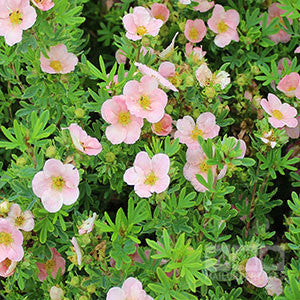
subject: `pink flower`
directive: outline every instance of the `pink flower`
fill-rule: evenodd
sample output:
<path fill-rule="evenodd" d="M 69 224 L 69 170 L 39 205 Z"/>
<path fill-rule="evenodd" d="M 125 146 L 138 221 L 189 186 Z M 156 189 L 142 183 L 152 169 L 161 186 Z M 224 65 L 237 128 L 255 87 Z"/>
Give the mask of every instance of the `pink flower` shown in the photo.
<path fill-rule="evenodd" d="M 4 261 L 7 258 L 13 261 L 19 261 L 23 258 L 24 254 L 23 248 L 22 245 L 23 241 L 23 237 L 22 233 L 9 222 L 9 220 L 1 218 L 0 221 L 0 262 Z"/>
<path fill-rule="evenodd" d="M 80 226 L 78 231 L 79 235 L 83 235 L 84 234 L 89 233 L 93 230 L 94 226 L 94 223 L 97 217 L 97 214 L 94 212 L 92 217 L 90 217 L 82 223 L 82 225 Z"/>
<path fill-rule="evenodd" d="M 272 148 L 274 148 L 276 145 L 277 144 L 274 138 L 273 137 L 273 130 L 268 131 L 270 132 L 264 132 L 263 136 L 259 138 L 263 141 L 263 142 Z"/>
<path fill-rule="evenodd" d="M 124 175 L 124 181 L 129 185 L 134 185 L 134 189 L 136 193 L 139 197 L 147 198 L 151 196 L 153 192 L 160 193 L 164 192 L 168 187 L 170 182 L 170 178 L 168 174 L 170 166 L 170 162 L 169 157 L 165 154 L 161 154 L 161 153 L 154 155 L 151 160 L 146 152 L 142 151 L 137 154 L 134 163 L 133 167 L 127 169 Z"/>
<path fill-rule="evenodd" d="M 290 137 L 294 139 L 298 139 L 300 135 L 300 116 L 298 116 L 297 119 L 298 125 L 294 128 L 290 128 L 285 126 L 284 128 L 286 132 L 286 134 Z"/>
<path fill-rule="evenodd" d="M 61 129 L 68 129 L 70 133 L 72 140 L 73 143 L 76 149 L 88 155 L 98 155 L 102 150 L 102 146 L 96 138 L 91 137 L 78 125 L 74 123 L 72 123 L 69 127 Z"/>
<path fill-rule="evenodd" d="M 126 54 L 125 52 L 120 49 L 118 49 L 115 54 L 115 57 L 118 63 L 121 64 L 125 64 L 127 59 Z"/>
<path fill-rule="evenodd" d="M 268 118 L 270 124 L 275 128 L 280 128 L 286 125 L 287 126 L 293 128 L 297 126 L 298 122 L 296 118 L 295 118 L 297 114 L 297 110 L 293 107 L 286 103 L 282 104 L 280 100 L 273 94 L 269 93 L 268 96 L 268 102 L 266 99 L 262 99 L 260 103 L 263 108 L 266 112 L 268 114 L 272 116 Z"/>
<path fill-rule="evenodd" d="M 157 80 L 149 76 L 143 76 L 140 81 L 132 80 L 126 83 L 123 90 L 127 107 L 130 113 L 140 118 L 146 118 L 149 122 L 154 123 L 158 122 L 162 118 L 164 114 L 164 109 L 167 103 L 168 99 L 166 93 L 162 90 L 158 88 L 158 84 Z"/>
<path fill-rule="evenodd" d="M 198 2 L 200 4 L 196 6 L 195 5 L 194 10 L 202 12 L 205 12 L 211 9 L 214 5 L 214 1 L 200 0 L 194 0 L 194 2 Z"/>
<path fill-rule="evenodd" d="M 268 279 L 268 283 L 265 288 L 266 288 L 268 295 L 272 296 L 277 295 L 277 296 L 281 295 L 283 291 L 282 284 L 281 280 L 279 278 L 273 277 L 269 277 Z"/>
<path fill-rule="evenodd" d="M 1 262 L 0 263 L 0 276 L 3 277 L 8 277 L 12 275 L 15 271 L 15 270 L 17 263 L 16 261 L 13 261 L 7 258 Z"/>
<path fill-rule="evenodd" d="M 63 44 L 58 44 L 60 45 L 50 47 L 50 51 L 47 51 L 47 55 L 50 59 L 46 58 L 41 52 L 40 62 L 42 71 L 50 74 L 54 74 L 58 73 L 63 74 L 69 73 L 73 71 L 78 62 L 78 58 L 74 54 L 67 51 L 67 47 Z"/>
<path fill-rule="evenodd" d="M 300 76 L 298 73 L 294 72 L 291 73 L 283 77 L 280 81 L 277 86 L 277 89 L 284 93 L 287 97 L 293 97 L 295 96 L 295 92 L 297 88 L 300 84 Z"/>
<path fill-rule="evenodd" d="M 71 164 L 64 164 L 58 160 L 54 159 L 48 159 L 45 163 L 43 170 L 39 172 L 35 175 L 33 179 L 32 184 L 33 191 L 37 197 L 41 198 L 44 208 L 48 211 L 52 213 L 56 212 L 60 210 L 63 204 L 70 205 L 74 203 L 77 199 L 79 195 L 79 191 L 78 187 L 79 181 L 79 173 L 77 169 Z"/>
<path fill-rule="evenodd" d="M 82 255 L 80 246 L 79 246 L 76 238 L 74 236 L 71 240 L 71 242 L 73 246 L 73 248 L 75 252 L 78 266 L 80 266 L 82 262 Z"/>
<path fill-rule="evenodd" d="M 173 63 L 167 61 L 162 63 L 161 63 L 159 67 L 158 71 L 163 77 L 167 78 L 175 76 L 176 67 L 175 66 Z"/>
<path fill-rule="evenodd" d="M 280 3 L 276 3 L 278 2 L 271 4 L 271 5 L 268 9 L 268 25 L 274 18 L 279 17 L 280 22 L 286 29 L 286 27 L 282 18 L 281 15 L 285 13 L 286 11 L 279 8 L 278 5 L 280 5 Z M 281 29 L 279 32 L 268 37 L 277 44 L 278 42 L 287 43 L 290 39 L 291 37 L 292 36 Z M 288 20 L 291 25 L 292 21 L 292 20 L 287 17 Z"/>
<path fill-rule="evenodd" d="M 43 281 L 48 277 L 48 273 L 50 273 L 53 278 L 55 279 L 57 275 L 59 268 L 61 271 L 61 275 L 63 275 L 65 271 L 65 260 L 55 248 L 50 248 L 50 249 L 52 253 L 52 258 L 44 263 L 36 263 L 37 266 L 40 272 L 38 276 L 39 280 Z"/>
<path fill-rule="evenodd" d="M 142 283 L 138 280 L 132 277 L 128 277 L 124 282 L 122 286 L 122 288 L 116 287 L 111 288 L 108 292 L 107 297 L 106 295 L 106 300 L 124 300 L 128 299 L 133 300 L 153 300 L 153 298 L 147 295 L 145 291 L 143 290 Z"/>
<path fill-rule="evenodd" d="M 294 53 L 300 53 L 300 46 L 299 46 L 295 49 Z"/>
<path fill-rule="evenodd" d="M 180 3 L 184 5 L 190 4 L 191 2 L 191 0 L 179 0 Z"/>
<path fill-rule="evenodd" d="M 160 28 L 164 23 L 162 20 L 153 18 L 148 10 L 144 7 L 138 6 L 133 9 L 133 13 L 128 14 L 123 17 L 123 24 L 126 30 L 126 37 L 131 40 L 136 41 L 142 39 L 142 36 L 146 35 L 157 36 L 159 32 Z"/>
<path fill-rule="evenodd" d="M 142 46 L 140 50 L 140 53 L 144 56 L 148 53 L 150 54 L 154 54 L 154 49 L 150 47 L 148 47 Z"/>
<path fill-rule="evenodd" d="M 222 90 L 230 83 L 230 77 L 229 73 L 228 73 L 224 71 L 221 71 L 214 73 L 213 79 L 212 81 L 214 85 L 219 84 Z"/>
<path fill-rule="evenodd" d="M 194 20 L 187 20 L 185 27 L 184 34 L 185 36 L 190 42 L 195 43 L 202 41 L 202 40 L 205 36 L 207 31 L 204 21 L 200 19 L 196 19 Z"/>
<path fill-rule="evenodd" d="M 37 14 L 34 8 L 30 6 L 29 0 L 0 0 L 0 36 L 4 36 L 5 42 L 10 46 L 20 42 L 22 39 L 23 30 L 29 29 L 35 23 Z"/>
<path fill-rule="evenodd" d="M 236 29 L 240 21 L 239 15 L 237 11 L 233 9 L 231 9 L 225 12 L 224 7 L 218 4 L 214 8 L 212 16 L 208 21 L 208 25 L 211 30 L 217 34 L 214 41 L 217 46 L 222 48 L 226 46 L 233 40 L 237 42 L 239 41 L 239 37 Z"/>
<path fill-rule="evenodd" d="M 112 88 L 119 83 L 118 80 L 118 75 L 114 75 L 116 76 L 113 76 L 113 80 L 109 82 L 107 86 L 106 85 L 106 89 L 107 89 L 109 94 L 113 93 L 112 92 Z M 127 70 L 124 74 L 124 78 L 126 78 L 128 74 Z M 109 74 L 107 74 L 107 79 L 109 76 Z"/>
<path fill-rule="evenodd" d="M 159 19 L 163 21 L 163 23 L 166 23 L 169 17 L 169 11 L 166 5 L 162 4 L 154 3 L 151 8 L 151 12 L 152 16 L 156 19 Z"/>
<path fill-rule="evenodd" d="M 64 297 L 64 292 L 61 288 L 54 286 L 52 286 L 49 292 L 50 296 L 50 299 L 53 300 L 62 300 Z"/>
<path fill-rule="evenodd" d="M 178 89 L 170 82 L 166 79 L 158 72 L 143 64 L 139 63 L 136 62 L 135 64 L 138 68 L 141 73 L 146 76 L 150 76 L 154 78 L 158 81 L 160 85 L 173 91 L 178 92 Z"/>
<path fill-rule="evenodd" d="M 195 63 L 200 62 L 202 61 L 206 53 L 207 52 L 202 50 L 202 46 L 200 47 L 193 47 L 193 43 L 186 43 L 185 52 L 186 50 L 186 56 L 188 57 L 192 57 L 192 59 Z M 205 65 L 207 66 L 206 63 Z"/>
<path fill-rule="evenodd" d="M 43 11 L 47 11 L 51 9 L 53 6 L 54 8 L 54 2 L 51 0 L 32 0 L 33 4 L 39 8 L 39 9 Z"/>
<path fill-rule="evenodd" d="M 186 159 L 187 161 L 183 169 L 183 173 L 185 178 L 189 181 L 190 181 L 196 191 L 200 192 L 204 192 L 208 189 L 200 183 L 196 177 L 196 173 L 200 175 L 207 181 L 208 176 L 208 172 L 211 168 L 212 173 L 215 178 L 216 172 L 216 166 L 212 166 L 207 164 L 207 157 L 202 149 L 200 145 L 197 149 L 188 148 L 186 154 Z"/>
<path fill-rule="evenodd" d="M 177 130 L 175 133 L 174 138 L 179 138 L 179 142 L 186 144 L 190 148 L 199 148 L 200 146 L 198 142 L 198 136 L 200 136 L 204 139 L 213 138 L 219 134 L 220 126 L 216 125 L 216 118 L 211 112 L 202 113 L 197 119 L 196 125 L 192 117 L 188 116 L 184 116 L 183 119 L 179 119 L 176 124 Z"/>
<path fill-rule="evenodd" d="M 199 68 L 196 70 L 195 74 L 196 78 L 198 81 L 201 87 L 205 87 L 206 86 L 211 82 L 212 78 L 212 73 L 210 69 L 208 67 L 206 63 L 202 63 Z"/>
<path fill-rule="evenodd" d="M 277 68 L 279 74 L 282 74 L 280 73 L 284 70 L 283 61 L 286 60 L 289 67 L 291 66 L 291 60 L 288 58 L 283 58 L 279 60 Z"/>
<path fill-rule="evenodd" d="M 107 127 L 105 133 L 108 140 L 113 144 L 119 144 L 123 142 L 127 144 L 134 144 L 139 138 L 141 133 L 141 129 L 144 123 L 142 118 L 136 116 L 130 113 L 126 105 L 125 97 L 122 95 L 118 96 L 115 96 L 111 99 L 105 101 L 101 108 L 101 114 L 103 119 L 111 125 Z"/>
<path fill-rule="evenodd" d="M 13 226 L 14 226 L 18 229 L 21 229 L 25 231 L 29 231 L 33 230 L 34 226 L 34 222 L 33 215 L 28 209 L 24 212 L 23 212 L 18 204 L 12 204 L 10 208 L 10 210 L 8 214 L 7 220 L 9 220 Z"/>
<path fill-rule="evenodd" d="M 166 136 L 171 132 L 172 128 L 172 119 L 170 115 L 166 114 L 165 113 L 163 117 L 159 122 L 152 124 L 151 128 L 154 133 L 160 136 Z"/>
<path fill-rule="evenodd" d="M 257 287 L 261 288 L 267 285 L 268 279 L 268 277 L 262 266 L 261 260 L 256 257 L 249 258 L 246 264 L 246 279 L 253 285 Z"/>

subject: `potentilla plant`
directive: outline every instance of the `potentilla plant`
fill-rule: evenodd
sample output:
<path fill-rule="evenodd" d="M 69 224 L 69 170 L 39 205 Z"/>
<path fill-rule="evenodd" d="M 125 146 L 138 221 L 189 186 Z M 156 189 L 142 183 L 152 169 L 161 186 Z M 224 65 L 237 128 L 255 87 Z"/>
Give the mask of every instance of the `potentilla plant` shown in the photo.
<path fill-rule="evenodd" d="M 109 300 L 192 300 L 269 299 L 292 300 L 300 299 L 299 202 L 299 102 L 300 97 L 299 32 L 300 5 L 290 0 L 266 1 L 258 0 L 221 1 L 191 0 L 154 1 L 22 0 L 0 0 L 0 118 L 1 124 L 0 147 L 0 295 L 2 299 Z"/>

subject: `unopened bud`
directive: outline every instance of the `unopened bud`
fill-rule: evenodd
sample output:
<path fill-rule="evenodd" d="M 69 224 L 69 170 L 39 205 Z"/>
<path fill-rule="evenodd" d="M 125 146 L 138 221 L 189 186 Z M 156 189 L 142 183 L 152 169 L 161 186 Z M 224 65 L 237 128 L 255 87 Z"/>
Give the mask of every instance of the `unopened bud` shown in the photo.
<path fill-rule="evenodd" d="M 85 111 L 81 108 L 76 108 L 74 114 L 75 112 L 75 116 L 78 118 L 83 118 L 85 115 Z"/>
<path fill-rule="evenodd" d="M 57 152 L 56 147 L 52 145 L 50 146 L 46 149 L 46 156 L 50 158 L 54 158 Z"/>
<path fill-rule="evenodd" d="M 22 157 L 18 157 L 20 158 L 17 158 L 16 163 L 17 166 L 22 167 L 26 164 L 26 158 Z"/>
<path fill-rule="evenodd" d="M 116 157 L 114 153 L 113 152 L 109 152 L 105 154 L 105 158 L 106 162 L 110 163 L 114 162 Z"/>

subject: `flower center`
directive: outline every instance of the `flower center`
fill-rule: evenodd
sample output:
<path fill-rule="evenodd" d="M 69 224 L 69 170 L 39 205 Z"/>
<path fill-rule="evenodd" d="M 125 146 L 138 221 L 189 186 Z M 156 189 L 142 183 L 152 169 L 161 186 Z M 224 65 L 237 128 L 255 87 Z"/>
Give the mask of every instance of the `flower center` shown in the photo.
<path fill-rule="evenodd" d="M 197 140 L 198 135 L 199 136 L 202 136 L 203 135 L 203 131 L 199 129 L 198 129 L 196 126 L 192 132 L 191 137 L 193 140 Z"/>
<path fill-rule="evenodd" d="M 158 179 L 159 178 L 155 176 L 154 172 L 151 172 L 147 177 L 144 183 L 144 184 L 153 186 L 155 184 Z"/>
<path fill-rule="evenodd" d="M 0 244 L 4 244 L 6 246 L 10 245 L 13 241 L 12 235 L 10 233 L 4 232 L 0 232 Z"/>
<path fill-rule="evenodd" d="M 206 161 L 203 161 L 200 165 L 200 171 L 204 173 L 207 173 L 208 171 L 211 167 L 212 166 L 207 165 Z"/>
<path fill-rule="evenodd" d="M 129 124 L 131 120 L 130 115 L 130 113 L 128 112 L 121 112 L 118 117 L 118 122 L 122 125 L 124 126 Z"/>
<path fill-rule="evenodd" d="M 15 219 L 15 225 L 18 227 L 22 226 L 25 220 L 25 218 L 21 215 L 19 216 Z"/>
<path fill-rule="evenodd" d="M 296 87 L 292 86 L 288 88 L 287 91 L 295 91 L 296 89 Z"/>
<path fill-rule="evenodd" d="M 55 189 L 61 191 L 62 188 L 64 187 L 65 183 L 64 179 L 60 176 L 56 177 L 53 177 L 52 180 L 52 185 L 53 189 Z"/>
<path fill-rule="evenodd" d="M 51 273 L 55 264 L 54 260 L 53 259 L 51 260 L 47 260 L 46 264 L 45 262 L 45 267 L 48 273 L 49 272 Z"/>
<path fill-rule="evenodd" d="M 228 26 L 222 19 L 222 21 L 218 23 L 217 28 L 217 29 L 219 33 L 223 33 L 227 31 Z"/>
<path fill-rule="evenodd" d="M 158 122 L 154 124 L 154 131 L 160 133 L 162 132 L 162 123 L 160 122 Z"/>
<path fill-rule="evenodd" d="M 191 40 L 195 40 L 198 39 L 198 32 L 196 28 L 194 27 L 190 30 L 189 35 L 189 36 Z"/>
<path fill-rule="evenodd" d="M 11 260 L 7 258 L 4 260 L 4 264 L 6 268 L 10 268 L 9 267 L 11 264 Z"/>
<path fill-rule="evenodd" d="M 283 118 L 283 114 L 278 110 L 274 110 L 272 113 L 273 117 L 279 120 L 281 120 Z"/>
<path fill-rule="evenodd" d="M 163 15 L 159 14 L 154 17 L 157 19 L 161 19 L 159 20 L 165 21 L 165 19 Z"/>
<path fill-rule="evenodd" d="M 138 26 L 137 29 L 137 35 L 140 35 L 141 36 L 147 33 L 147 28 L 146 30 L 145 26 Z"/>
<path fill-rule="evenodd" d="M 17 25 L 21 24 L 23 20 L 22 15 L 22 13 L 18 10 L 15 11 L 9 14 L 9 18 L 11 23 L 13 24 L 11 25 Z"/>
<path fill-rule="evenodd" d="M 50 67 L 56 71 L 56 72 L 60 72 L 62 70 L 62 66 L 60 61 L 54 60 L 50 62 Z"/>
<path fill-rule="evenodd" d="M 150 102 L 150 97 L 145 95 L 142 95 L 140 99 L 139 98 L 139 103 L 143 109 L 148 109 L 150 106 L 151 100 Z"/>

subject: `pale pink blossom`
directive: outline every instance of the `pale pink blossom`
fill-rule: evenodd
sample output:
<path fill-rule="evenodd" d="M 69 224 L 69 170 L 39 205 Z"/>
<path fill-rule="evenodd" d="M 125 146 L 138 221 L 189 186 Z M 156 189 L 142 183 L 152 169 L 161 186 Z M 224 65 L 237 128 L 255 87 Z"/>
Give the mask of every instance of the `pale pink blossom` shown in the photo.
<path fill-rule="evenodd" d="M 300 76 L 298 73 L 294 72 L 284 76 L 280 81 L 277 86 L 277 89 L 284 93 L 287 97 L 293 97 L 295 96 L 295 92 L 298 87 L 300 84 Z"/>
<path fill-rule="evenodd" d="M 159 67 L 158 71 L 163 77 L 167 78 L 175 76 L 176 67 L 175 66 L 173 63 L 167 61 L 162 63 L 161 63 Z"/>
<path fill-rule="evenodd" d="M 169 18 L 169 14 L 170 14 L 169 10 L 166 5 L 157 3 L 154 3 L 151 7 L 151 12 L 152 16 L 156 19 L 159 19 L 163 21 L 163 23 L 166 23 Z"/>
<path fill-rule="evenodd" d="M 187 20 L 185 26 L 184 34 L 185 36 L 190 42 L 195 43 L 202 41 L 205 36 L 207 31 L 204 21 L 200 19 L 197 19 L 193 20 Z"/>
<path fill-rule="evenodd" d="M 290 137 L 294 139 L 298 139 L 300 136 L 300 116 L 298 116 L 297 119 L 298 125 L 294 128 L 290 128 L 286 126 L 284 127 L 286 134 Z"/>
<path fill-rule="evenodd" d="M 145 7 L 138 6 L 133 9 L 133 13 L 128 14 L 123 17 L 123 24 L 126 30 L 126 37 L 134 41 L 140 40 L 145 35 L 157 36 L 161 27 L 164 23 L 162 20 L 153 18 L 149 11 Z"/>
<path fill-rule="evenodd" d="M 95 221 L 97 217 L 97 214 L 94 212 L 92 216 L 85 220 L 79 227 L 78 231 L 79 235 L 83 235 L 84 234 L 89 233 L 93 230 Z"/>
<path fill-rule="evenodd" d="M 124 175 L 124 181 L 129 185 L 134 185 L 134 189 L 136 193 L 139 197 L 147 198 L 151 196 L 153 192 L 161 193 L 167 189 L 170 182 L 170 178 L 168 174 L 170 166 L 170 161 L 169 157 L 165 154 L 161 153 L 154 155 L 151 160 L 146 152 L 142 151 L 137 154 L 132 168 L 127 169 Z"/>
<path fill-rule="evenodd" d="M 26 30 L 33 26 L 36 20 L 37 15 L 35 9 L 30 6 L 29 0 L 0 0 L 0 36 L 4 36 L 5 42 L 10 46 L 20 42 L 22 39 L 23 30 Z"/>
<path fill-rule="evenodd" d="M 125 52 L 120 49 L 118 49 L 115 54 L 115 57 L 118 63 L 121 64 L 125 64 L 127 59 L 126 54 Z"/>
<path fill-rule="evenodd" d="M 277 296 L 281 295 L 283 291 L 282 284 L 281 280 L 279 278 L 273 277 L 269 277 L 268 279 L 268 283 L 265 288 L 266 288 L 268 295 L 272 296 L 277 295 Z"/>
<path fill-rule="evenodd" d="M 184 176 L 187 180 L 191 182 L 196 191 L 200 192 L 204 192 L 208 189 L 200 183 L 196 177 L 196 173 L 197 174 L 201 175 L 207 182 L 208 175 L 208 171 L 211 170 L 214 178 L 215 178 L 216 174 L 216 166 L 208 165 L 207 162 L 207 157 L 202 149 L 200 145 L 196 149 L 192 148 L 188 148 L 186 154 L 186 158 L 187 162 L 184 166 L 183 171 Z"/>
<path fill-rule="evenodd" d="M 191 2 L 191 0 L 179 0 L 180 3 L 184 5 L 190 4 Z"/>
<path fill-rule="evenodd" d="M 239 41 L 239 37 L 237 31 L 237 27 L 240 21 L 240 17 L 237 11 L 233 9 L 231 9 L 225 12 L 224 7 L 218 4 L 214 8 L 212 16 L 208 21 L 208 26 L 213 32 L 217 34 L 214 41 L 217 46 L 222 48 L 228 45 L 233 40 L 237 42 Z"/>
<path fill-rule="evenodd" d="M 63 44 L 58 44 L 60 45 L 50 47 L 50 51 L 47 51 L 47 56 L 50 58 L 46 58 L 41 52 L 40 60 L 41 66 L 42 71 L 50 74 L 54 74 L 58 73 L 63 74 L 69 73 L 73 71 L 78 62 L 78 58 L 73 53 L 69 53 L 66 46 Z"/>
<path fill-rule="evenodd" d="M 6 219 L 0 218 L 0 262 L 4 261 L 7 258 L 13 261 L 19 261 L 23 258 L 24 254 L 23 248 L 22 246 L 23 240 L 23 236 L 21 232 L 16 228 Z"/>
<path fill-rule="evenodd" d="M 253 257 L 247 260 L 245 271 L 246 269 L 246 279 L 253 285 L 257 287 L 261 288 L 266 286 L 268 281 L 268 277 L 262 266 L 261 260 L 256 257 Z"/>
<path fill-rule="evenodd" d="M 10 209 L 11 203 L 6 200 L 2 200 L 4 201 L 1 201 L 0 206 L 0 213 L 4 213 L 4 214 L 8 213 Z"/>
<path fill-rule="evenodd" d="M 268 96 L 268 100 L 264 99 L 262 99 L 260 103 L 263 108 L 268 115 L 272 116 L 268 118 L 269 123 L 275 128 L 280 128 L 286 125 L 288 127 L 295 128 L 298 124 L 298 122 L 296 118 L 295 118 L 297 114 L 297 110 L 293 107 L 286 103 L 282 104 L 280 100 L 273 94 L 269 93 Z"/>
<path fill-rule="evenodd" d="M 146 76 L 150 76 L 156 79 L 160 85 L 168 89 L 170 89 L 173 91 L 178 92 L 178 89 L 169 81 L 165 78 L 158 72 L 143 64 L 139 63 L 136 62 L 135 64 L 138 68 L 141 73 Z"/>
<path fill-rule="evenodd" d="M 109 94 L 113 93 L 112 92 L 112 89 L 111 91 L 112 87 L 113 87 L 119 83 L 118 78 L 120 76 L 116 75 L 114 77 L 113 75 L 113 80 L 109 82 L 107 86 L 106 85 L 106 89 L 107 89 Z M 126 78 L 128 74 L 127 70 L 124 74 L 124 78 Z M 109 76 L 109 74 L 107 74 L 107 79 Z"/>
<path fill-rule="evenodd" d="M 159 54 L 159 57 L 163 59 L 167 59 L 171 56 L 174 49 L 175 44 L 175 40 L 179 33 L 180 32 L 176 32 L 176 33 L 173 38 L 170 44 L 170 45 Z"/>
<path fill-rule="evenodd" d="M 50 248 L 52 254 L 52 258 L 48 260 L 44 263 L 36 263 L 40 273 L 39 273 L 38 277 L 40 281 L 44 281 L 48 276 L 49 272 L 54 279 L 55 279 L 57 275 L 59 268 L 61 272 L 61 275 L 63 275 L 65 271 L 65 260 L 55 248 Z"/>
<path fill-rule="evenodd" d="M 290 67 L 292 62 L 291 61 L 290 59 L 285 57 L 285 58 L 280 59 L 278 63 L 277 69 L 279 74 L 281 74 L 284 69 L 284 65 L 283 64 L 284 60 L 286 60 L 288 66 Z"/>
<path fill-rule="evenodd" d="M 211 9 L 214 5 L 214 1 L 200 0 L 192 0 L 195 2 L 200 3 L 192 9 L 194 9 L 194 10 L 202 12 L 205 12 Z"/>
<path fill-rule="evenodd" d="M 168 97 L 164 91 L 158 88 L 158 84 L 157 80 L 149 76 L 143 76 L 140 81 L 132 80 L 126 83 L 123 90 L 127 107 L 130 113 L 140 118 L 146 118 L 149 122 L 154 123 L 158 122 L 163 116 L 165 107 L 167 104 Z"/>
<path fill-rule="evenodd" d="M 188 57 L 191 57 L 192 59 L 195 63 L 200 62 L 202 61 L 206 53 L 207 52 L 202 50 L 202 46 L 200 47 L 193 47 L 193 43 L 189 43 L 191 42 L 187 43 L 186 44 L 185 49 L 187 58 Z"/>
<path fill-rule="evenodd" d="M 154 49 L 150 47 L 148 47 L 142 46 L 140 50 L 140 52 L 144 57 L 147 53 L 150 54 L 154 54 Z"/>
<path fill-rule="evenodd" d="M 277 144 L 273 136 L 273 130 L 268 131 L 270 132 L 264 132 L 262 137 L 259 138 L 266 144 L 272 148 L 274 148 L 276 145 Z"/>
<path fill-rule="evenodd" d="M 102 146 L 97 139 L 90 136 L 78 125 L 74 123 L 72 123 L 69 127 L 61 129 L 68 129 L 72 139 L 72 141 L 76 149 L 88 155 L 98 155 L 102 150 Z"/>
<path fill-rule="evenodd" d="M 114 287 L 109 290 L 107 296 L 106 295 L 106 300 L 128 300 L 126 299 L 135 300 L 153 300 L 153 298 L 152 297 L 147 295 L 145 291 L 143 290 L 142 283 L 138 280 L 136 278 L 130 277 L 123 282 L 122 288 L 118 287 Z"/>
<path fill-rule="evenodd" d="M 50 299 L 53 300 L 62 300 L 64 297 L 64 292 L 60 287 L 52 286 L 49 292 L 50 296 Z"/>
<path fill-rule="evenodd" d="M 18 263 L 7 258 L 1 262 L 0 263 L 0 277 L 8 277 L 14 274 L 17 264 Z"/>
<path fill-rule="evenodd" d="M 199 148 L 200 146 L 198 142 L 198 136 L 200 136 L 206 140 L 209 138 L 211 139 L 218 136 L 220 128 L 216 123 L 216 119 L 213 114 L 209 112 L 204 113 L 200 114 L 195 123 L 192 117 L 188 116 L 184 116 L 183 119 L 179 119 L 176 123 L 177 130 L 175 133 L 174 138 L 179 138 L 180 143 L 186 144 L 190 148 Z"/>
<path fill-rule="evenodd" d="M 64 164 L 58 160 L 54 159 L 48 159 L 45 163 L 43 170 L 37 173 L 34 177 L 32 181 L 32 185 L 33 191 L 37 197 L 41 198 L 42 204 L 46 210 L 52 213 L 56 212 L 60 210 L 63 204 L 67 205 L 71 205 L 78 199 L 79 195 L 79 173 L 77 169 L 71 164 Z"/>
<path fill-rule="evenodd" d="M 111 125 L 107 127 L 105 133 L 108 140 L 113 144 L 119 144 L 123 142 L 127 144 L 133 144 L 139 139 L 144 122 L 143 123 L 143 118 L 133 115 L 127 108 L 125 96 L 121 95 L 119 96 L 115 96 L 111 99 L 105 101 L 101 108 L 101 113 L 102 117 L 105 121 Z"/>
<path fill-rule="evenodd" d="M 196 70 L 195 74 L 196 78 L 198 81 L 201 87 L 205 87 L 206 86 L 211 82 L 213 74 L 209 68 L 206 63 L 202 63 L 199 68 Z"/>
<path fill-rule="evenodd" d="M 280 21 L 281 24 L 286 28 L 286 27 L 282 18 L 281 15 L 285 13 L 286 11 L 279 8 L 280 4 L 281 3 L 276 2 L 276 3 L 271 4 L 269 8 L 268 9 L 268 25 L 274 18 L 278 17 Z M 289 42 L 291 35 L 285 32 L 284 30 L 280 29 L 281 30 L 277 33 L 270 36 L 269 37 L 270 39 L 276 43 L 276 44 L 280 42 L 285 43 Z M 291 25 L 292 21 L 291 19 L 287 17 L 288 20 Z"/>
<path fill-rule="evenodd" d="M 152 124 L 151 128 L 153 132 L 159 136 L 167 136 L 172 130 L 172 119 L 170 115 L 166 114 L 165 113 L 163 117 L 159 122 Z"/>
<path fill-rule="evenodd" d="M 300 53 L 300 46 L 299 46 L 295 49 L 294 53 Z"/>
<path fill-rule="evenodd" d="M 24 212 L 23 212 L 18 204 L 12 204 L 7 218 L 12 224 L 14 226 L 18 229 L 24 230 L 25 231 L 29 231 L 33 230 L 34 226 L 34 222 L 33 215 L 28 209 Z"/>
<path fill-rule="evenodd" d="M 33 4 L 41 10 L 43 11 L 47 11 L 51 9 L 53 6 L 54 8 L 54 2 L 51 0 L 32 0 Z"/>
<path fill-rule="evenodd" d="M 82 263 L 82 254 L 81 249 L 78 243 L 76 238 L 74 236 L 71 240 L 72 246 L 73 244 L 73 249 L 75 253 L 77 262 L 77 264 L 79 267 Z"/>
<path fill-rule="evenodd" d="M 219 84 L 222 90 L 226 88 L 226 87 L 230 82 L 230 77 L 229 73 L 228 73 L 224 71 L 220 71 L 216 73 L 215 73 L 213 77 L 212 82 L 214 85 L 217 84 Z"/>

